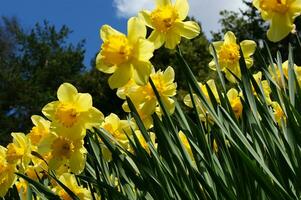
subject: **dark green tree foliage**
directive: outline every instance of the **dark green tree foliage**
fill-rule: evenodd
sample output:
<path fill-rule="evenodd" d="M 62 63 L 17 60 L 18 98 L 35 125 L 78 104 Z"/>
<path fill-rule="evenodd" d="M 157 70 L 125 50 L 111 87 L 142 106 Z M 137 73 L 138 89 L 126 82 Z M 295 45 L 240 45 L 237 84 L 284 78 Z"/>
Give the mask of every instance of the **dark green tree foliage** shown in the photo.
<path fill-rule="evenodd" d="M 281 41 L 277 43 L 270 42 L 267 38 L 266 33 L 268 29 L 269 25 L 267 22 L 263 21 L 257 9 L 253 7 L 252 2 L 244 0 L 244 2 L 246 9 L 243 9 L 238 12 L 229 11 L 225 10 L 220 12 L 221 18 L 219 21 L 221 25 L 221 30 L 217 32 L 212 32 L 213 41 L 217 41 L 222 39 L 224 34 L 228 31 L 232 31 L 237 37 L 239 41 L 250 39 L 256 41 L 260 48 L 263 48 L 263 40 L 267 43 L 273 56 L 276 57 L 276 52 L 280 51 L 281 54 L 284 61 L 288 59 L 288 47 L 290 42 L 294 48 L 294 60 L 296 64 L 301 65 L 301 57 L 299 56 L 301 52 L 301 48 L 298 42 L 297 38 L 295 34 L 289 34 L 286 38 Z M 296 26 L 297 34 L 300 35 L 301 25 L 301 19 L 299 16 L 295 21 Z M 262 63 L 263 60 L 259 57 L 260 58 L 256 60 L 261 62 L 258 63 Z M 254 66 L 260 67 L 257 62 Z"/>
<path fill-rule="evenodd" d="M 84 56 L 83 41 L 74 46 L 66 42 L 66 40 L 71 32 L 65 25 L 58 30 L 47 22 L 42 25 L 38 24 L 29 32 L 22 29 L 17 20 L 13 19 L 3 18 L 0 28 L 0 108 L 0 136 L 9 134 L 13 131 L 29 131 L 32 126 L 30 116 L 34 114 L 41 114 L 41 110 L 44 105 L 50 101 L 55 99 L 58 86 L 64 82 L 68 82 L 75 83 L 84 69 L 83 60 Z M 7 143 L 2 138 L 0 143 Z"/>

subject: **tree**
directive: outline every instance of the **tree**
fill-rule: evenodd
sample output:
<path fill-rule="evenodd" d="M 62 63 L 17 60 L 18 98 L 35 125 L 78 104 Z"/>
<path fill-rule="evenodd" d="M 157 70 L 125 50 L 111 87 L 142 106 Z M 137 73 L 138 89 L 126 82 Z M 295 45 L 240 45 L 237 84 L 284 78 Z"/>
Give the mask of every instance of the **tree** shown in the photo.
<path fill-rule="evenodd" d="M 55 99 L 57 87 L 64 82 L 68 82 L 75 83 L 84 69 L 83 61 L 84 57 L 83 40 L 75 45 L 67 43 L 66 40 L 71 32 L 66 26 L 62 26 L 59 30 L 45 21 L 42 25 L 38 24 L 29 32 L 24 31 L 18 22 L 15 18 L 3 18 L 0 28 L 0 72 L 0 131 L 1 135 L 7 135 L 13 131 L 28 131 L 32 125 L 29 117 L 34 114 L 41 114 L 41 110 L 44 105 L 50 101 Z M 7 142 L 1 140 L 0 144 Z"/>

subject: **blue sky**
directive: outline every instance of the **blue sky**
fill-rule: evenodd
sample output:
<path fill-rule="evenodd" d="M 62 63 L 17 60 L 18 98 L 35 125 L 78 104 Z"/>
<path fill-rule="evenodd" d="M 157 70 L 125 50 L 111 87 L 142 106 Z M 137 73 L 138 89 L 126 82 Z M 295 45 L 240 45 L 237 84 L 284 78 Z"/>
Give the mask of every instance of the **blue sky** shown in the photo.
<path fill-rule="evenodd" d="M 46 18 L 50 23 L 59 27 L 65 24 L 72 30 L 74 31 L 70 37 L 70 41 L 74 43 L 83 39 L 87 40 L 86 41 L 85 49 L 86 47 L 85 65 L 89 66 L 91 60 L 100 47 L 101 41 L 99 37 L 99 29 L 104 24 L 109 24 L 120 31 L 125 32 L 127 18 L 136 14 L 141 8 L 151 8 L 154 0 L 68 0 L 1 0 L 0 15 L 5 16 L 16 16 L 24 27 L 30 28 L 37 22 L 43 22 Z M 218 30 L 218 25 L 217 21 L 219 17 L 218 12 L 223 9 L 237 10 L 241 5 L 241 0 L 190 0 L 191 8 L 190 15 L 194 16 L 201 21 L 205 32 L 210 38 L 209 34 L 210 30 Z"/>
<path fill-rule="evenodd" d="M 59 27 L 65 24 L 74 31 L 70 36 L 70 42 L 76 42 L 82 39 L 86 39 L 86 53 L 85 64 L 89 65 L 91 60 L 100 47 L 101 41 L 99 37 L 99 28 L 104 24 L 110 24 L 118 29 L 122 31 L 126 31 L 126 18 L 117 17 L 116 12 L 116 8 L 113 7 L 112 1 L 106 0 L 90 0 L 86 1 L 82 0 L 1 0 L 0 13 L 5 16 L 17 16 L 23 26 L 30 28 L 37 22 L 42 22 L 46 18 L 50 23 Z"/>

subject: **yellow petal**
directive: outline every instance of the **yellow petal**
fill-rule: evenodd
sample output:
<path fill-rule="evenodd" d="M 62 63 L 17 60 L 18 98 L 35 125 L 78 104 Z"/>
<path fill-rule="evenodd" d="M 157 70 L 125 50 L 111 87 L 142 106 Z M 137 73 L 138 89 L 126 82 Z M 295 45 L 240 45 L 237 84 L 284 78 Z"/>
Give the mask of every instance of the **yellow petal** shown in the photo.
<path fill-rule="evenodd" d="M 62 158 L 54 157 L 48 162 L 48 165 L 49 169 L 53 170 L 57 170 L 59 167 L 63 165 L 66 160 L 60 159 Z"/>
<path fill-rule="evenodd" d="M 183 20 L 187 17 L 189 10 L 189 5 L 187 1 L 188 0 L 176 0 L 175 5 L 176 10 L 177 10 L 179 15 L 179 19 L 182 21 Z"/>
<path fill-rule="evenodd" d="M 192 102 L 190 95 L 191 94 L 187 94 L 184 98 L 183 101 L 185 105 L 192 108 L 193 107 Z"/>
<path fill-rule="evenodd" d="M 252 58 L 244 58 L 247 68 L 249 68 L 254 65 L 252 64 L 254 63 Z"/>
<path fill-rule="evenodd" d="M 290 33 L 293 28 L 293 24 L 290 20 L 288 16 L 286 16 L 280 15 L 276 13 L 272 18 L 269 30 L 268 29 L 267 35 L 268 39 L 273 42 L 277 42 L 283 39 Z"/>
<path fill-rule="evenodd" d="M 92 106 L 92 96 L 90 94 L 86 93 L 79 93 L 77 96 L 76 102 L 77 110 L 80 112 L 84 112 L 89 110 Z"/>
<path fill-rule="evenodd" d="M 173 32 L 169 33 L 166 36 L 166 38 L 165 47 L 169 49 L 175 49 L 175 47 L 179 44 L 181 40 L 181 36 L 177 34 L 176 34 Z"/>
<path fill-rule="evenodd" d="M 196 22 L 192 21 L 188 21 L 186 22 L 177 22 L 176 21 L 175 26 L 177 30 L 177 33 L 183 37 L 188 39 L 192 39 L 199 35 L 200 31 L 200 27 L 199 26 Z"/>
<path fill-rule="evenodd" d="M 110 88 L 113 89 L 121 87 L 125 85 L 130 79 L 132 75 L 132 68 L 129 64 L 125 65 L 118 66 L 116 70 L 112 76 L 108 80 Z"/>
<path fill-rule="evenodd" d="M 49 103 L 43 107 L 42 112 L 48 119 L 53 120 L 53 118 L 55 114 L 56 109 L 59 103 L 59 101 L 55 101 L 50 103 Z"/>
<path fill-rule="evenodd" d="M 162 33 L 158 32 L 160 31 L 155 30 L 154 29 L 148 39 L 150 41 L 154 43 L 155 49 L 158 49 L 159 48 L 164 44 L 166 36 Z"/>
<path fill-rule="evenodd" d="M 233 32 L 229 31 L 225 34 L 224 38 L 224 42 L 228 44 L 231 44 L 236 43 L 236 37 Z"/>
<path fill-rule="evenodd" d="M 152 115 L 155 111 L 155 110 L 157 103 L 156 98 L 154 98 L 150 100 L 145 102 L 141 110 L 145 115 Z"/>
<path fill-rule="evenodd" d="M 71 157 L 70 160 L 70 170 L 75 174 L 79 174 L 84 170 L 86 159 L 86 152 L 83 146 L 80 150 L 74 152 Z"/>
<path fill-rule="evenodd" d="M 260 0 L 253 0 L 253 2 L 252 2 L 254 7 L 258 9 L 260 9 Z"/>
<path fill-rule="evenodd" d="M 227 97 L 230 101 L 238 97 L 238 93 L 236 89 L 232 88 L 227 92 Z"/>
<path fill-rule="evenodd" d="M 41 121 L 46 121 L 44 118 L 38 115 L 33 115 L 32 117 L 31 115 L 31 120 L 35 126 L 39 126 L 37 125 L 41 124 Z"/>
<path fill-rule="evenodd" d="M 92 130 L 94 126 L 96 128 L 100 126 L 100 125 L 104 119 L 104 117 L 103 113 L 94 107 L 93 107 L 87 112 L 85 112 L 85 119 L 88 121 L 85 123 L 85 127 L 86 129 L 90 129 Z"/>
<path fill-rule="evenodd" d="M 158 6 L 162 6 L 171 5 L 171 0 L 156 0 L 156 5 Z"/>
<path fill-rule="evenodd" d="M 290 6 L 289 13 L 289 14 L 291 17 L 291 19 L 295 19 L 296 17 L 300 15 L 301 11 L 301 1 L 299 0 L 295 0 L 297 1 L 292 2 Z"/>
<path fill-rule="evenodd" d="M 116 65 L 111 66 L 106 64 L 104 61 L 103 57 L 102 57 L 101 53 L 99 53 L 96 58 L 96 67 L 99 71 L 110 74 L 115 72 L 116 68 Z"/>
<path fill-rule="evenodd" d="M 72 85 L 69 83 L 63 83 L 63 85 L 62 83 L 58 89 L 57 94 L 57 98 L 58 96 L 59 101 L 68 103 L 69 102 L 74 102 L 75 99 L 78 92 L 76 88 Z"/>
<path fill-rule="evenodd" d="M 162 100 L 167 109 L 168 109 L 169 113 L 170 114 L 174 113 L 175 107 L 175 101 L 173 99 L 166 97 L 162 97 Z"/>
<path fill-rule="evenodd" d="M 137 60 L 142 61 L 149 61 L 149 59 L 153 57 L 153 53 L 155 49 L 154 43 L 150 42 L 149 40 L 143 39 L 139 39 L 138 43 L 137 44 L 137 52 L 136 56 Z"/>
<path fill-rule="evenodd" d="M 249 57 L 253 55 L 256 49 L 256 42 L 255 42 L 251 40 L 245 40 L 240 43 L 240 44 L 243 54 L 245 58 Z"/>
<path fill-rule="evenodd" d="M 134 64 L 133 65 L 133 79 L 135 80 L 136 84 L 141 85 L 145 85 L 147 83 L 151 72 L 152 66 L 150 62 L 138 62 Z"/>
<path fill-rule="evenodd" d="M 145 38 L 146 36 L 146 28 L 142 21 L 136 17 L 133 17 L 128 20 L 128 38 L 130 42 L 135 43 L 136 43 L 139 38 Z"/>
<path fill-rule="evenodd" d="M 145 25 L 153 29 L 153 27 L 150 15 L 151 13 L 152 12 L 145 10 L 143 10 L 139 12 L 138 17 L 143 21 Z"/>
<path fill-rule="evenodd" d="M 214 59 L 210 61 L 209 65 L 210 69 L 215 70 L 216 70 L 216 64 Z"/>
<path fill-rule="evenodd" d="M 214 46 L 214 48 L 216 52 L 220 51 L 221 48 L 224 43 L 223 41 L 219 41 L 215 42 L 212 42 L 212 45 L 209 46 L 209 51 L 211 55 L 215 55 L 214 54 L 213 48 Z M 213 44 L 213 47 L 212 46 Z"/>
<path fill-rule="evenodd" d="M 107 40 L 110 35 L 123 35 L 123 34 L 116 30 L 111 27 L 112 26 L 107 25 L 103 25 L 101 28 L 100 33 L 100 37 L 101 37 L 103 41 Z"/>
<path fill-rule="evenodd" d="M 163 77 L 165 84 L 170 84 L 174 81 L 175 73 L 172 67 L 169 66 L 164 72 Z"/>

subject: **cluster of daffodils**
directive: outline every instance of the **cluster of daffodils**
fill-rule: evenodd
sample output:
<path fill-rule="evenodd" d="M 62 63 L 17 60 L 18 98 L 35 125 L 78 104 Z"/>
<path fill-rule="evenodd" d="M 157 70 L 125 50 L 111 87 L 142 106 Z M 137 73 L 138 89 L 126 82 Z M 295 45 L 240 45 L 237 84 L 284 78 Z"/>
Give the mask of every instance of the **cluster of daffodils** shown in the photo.
<path fill-rule="evenodd" d="M 149 60 L 153 55 L 154 50 L 160 48 L 163 44 L 166 48 L 173 49 L 180 43 L 181 37 L 191 39 L 197 36 L 200 32 L 200 26 L 195 22 L 190 21 L 182 22 L 188 16 L 189 6 L 187 0 L 177 0 L 174 4 L 169 0 L 156 0 L 156 8 L 152 11 L 142 10 L 137 17 L 133 17 L 128 20 L 128 32 L 127 36 L 107 25 L 103 26 L 100 31 L 100 35 L 103 42 L 99 53 L 96 60 L 96 65 L 99 70 L 105 73 L 112 74 L 109 80 L 109 84 L 112 89 L 123 87 L 132 79 L 137 85 L 147 85 L 149 77 L 152 72 L 152 65 Z M 153 29 L 150 35 L 147 39 L 147 27 Z"/>
<path fill-rule="evenodd" d="M 150 141 L 156 147 L 156 135 L 152 131 L 153 124 L 152 115 L 162 116 L 163 114 L 157 98 L 156 90 L 170 115 L 174 113 L 177 84 L 175 82 L 175 74 L 172 67 L 156 71 L 150 60 L 155 50 L 163 46 L 169 49 L 174 49 L 180 43 L 181 38 L 192 39 L 200 33 L 200 26 L 194 21 L 184 21 L 188 14 L 189 8 L 187 0 L 156 0 L 156 7 L 153 11 L 144 10 L 128 20 L 127 36 L 108 25 L 101 26 L 100 36 L 103 41 L 100 51 L 96 59 L 96 67 L 102 72 L 111 74 L 108 81 L 109 86 L 117 91 L 116 95 L 124 101 L 122 108 L 125 112 L 130 112 L 127 98 L 131 100 L 145 126 L 148 131 L 150 140 L 147 142 L 132 118 L 120 119 L 114 112 L 105 117 L 97 108 L 93 107 L 91 94 L 85 93 L 79 93 L 75 87 L 68 83 L 64 83 L 58 88 L 57 95 L 58 100 L 47 104 L 42 110 L 44 117 L 36 115 L 30 117 L 34 125 L 28 134 L 20 133 L 12 133 L 13 142 L 4 147 L 0 145 L 0 197 L 4 197 L 11 186 L 15 184 L 21 196 L 27 198 L 28 183 L 23 179 L 17 177 L 16 173 L 24 174 L 30 178 L 38 181 L 49 177 L 48 172 L 55 172 L 61 182 L 81 199 L 92 199 L 91 191 L 80 185 L 75 176 L 82 173 L 85 167 L 87 151 L 85 147 L 84 139 L 88 130 L 103 129 L 108 135 L 111 142 L 117 144 L 127 152 L 135 153 L 132 146 L 135 137 L 147 153 L 151 154 L 149 146 Z M 239 59 L 243 56 L 248 70 L 253 64 L 253 55 L 256 49 L 256 42 L 249 40 L 244 40 L 238 44 L 234 33 L 229 31 L 225 35 L 223 41 L 213 42 L 213 46 L 209 48 L 210 53 L 217 58 L 209 62 L 209 67 L 214 70 L 220 69 L 224 73 L 227 80 L 232 83 L 238 83 L 242 77 Z M 271 21 L 271 26 L 267 37 L 274 42 L 283 38 L 294 28 L 293 21 L 301 12 L 301 0 L 253 0 L 254 6 L 259 9 L 264 20 Z M 199 83 L 199 87 L 208 104 L 204 106 L 196 94 L 184 96 L 184 103 L 190 107 L 196 106 L 201 121 L 210 125 L 215 122 L 207 109 L 208 105 L 220 105 L 221 96 L 227 98 L 234 115 L 238 121 L 242 117 L 244 97 L 239 87 L 230 88 L 225 94 L 218 91 L 215 81 L 211 79 L 204 83 Z M 264 101 L 268 105 L 276 123 L 282 125 L 285 121 L 285 111 L 279 103 L 272 98 L 270 81 L 264 78 L 260 71 L 252 76 L 258 86 L 252 85 L 253 95 L 259 97 L 255 88 L 259 87 L 264 95 Z M 294 65 L 290 67 L 288 61 L 279 66 L 275 64 L 269 68 L 272 79 L 278 88 L 283 89 L 287 88 L 287 81 L 291 68 L 295 74 L 300 87 L 301 85 L 301 67 Z M 71 199 L 68 193 L 58 184 L 54 181 L 49 181 L 48 187 L 62 199 Z M 187 136 L 180 130 L 178 135 L 188 154 L 193 158 L 193 154 Z M 109 163 L 112 159 L 111 152 L 99 137 L 102 154 Z M 218 151 L 217 143 L 213 139 L 213 147 L 214 153 Z M 152 31 L 147 36 L 147 27 Z M 101 199 L 94 194 L 93 199 Z"/>
<path fill-rule="evenodd" d="M 16 172 L 24 174 L 34 180 L 39 180 L 48 176 L 48 171 L 54 171 L 61 181 L 82 199 L 90 199 L 90 192 L 86 189 L 79 186 L 75 178 L 74 174 L 80 174 L 85 167 L 87 150 L 84 146 L 84 138 L 88 129 L 91 130 L 94 128 L 100 127 L 103 120 L 103 115 L 99 110 L 92 106 L 92 98 L 90 94 L 84 93 L 79 93 L 75 87 L 68 83 L 64 83 L 58 89 L 57 94 L 58 100 L 50 103 L 45 106 L 42 111 L 46 118 L 36 115 L 32 116 L 31 118 L 34 125 L 28 134 L 20 133 L 12 133 L 13 142 L 4 147 L 0 146 L 0 196 L 3 197 L 12 185 L 16 184 L 17 188 L 22 195 L 26 196 L 27 187 L 27 182 L 20 178 L 18 179 L 15 174 Z M 66 191 L 54 182 L 51 186 L 54 192 L 63 199 L 70 199 L 69 195 L 65 192 Z"/>
<path fill-rule="evenodd" d="M 173 98 L 176 94 L 177 85 L 174 81 L 175 77 L 174 71 L 172 67 L 167 67 L 164 71 L 158 70 L 156 72 L 150 60 L 153 56 L 153 52 L 163 46 L 169 49 L 174 49 L 180 42 L 182 37 L 187 39 L 191 39 L 199 35 L 200 31 L 200 27 L 196 22 L 190 21 L 184 21 L 188 14 L 189 10 L 189 5 L 187 0 L 177 0 L 173 2 L 169 0 L 157 0 L 155 8 L 153 11 L 143 10 L 135 17 L 129 19 L 127 25 L 127 36 L 108 25 L 103 25 L 100 31 L 100 36 L 103 41 L 100 51 L 96 59 L 96 67 L 102 72 L 112 74 L 109 78 L 108 83 L 112 89 L 117 89 L 117 96 L 125 101 L 121 107 L 126 113 L 130 111 L 126 98 L 130 99 L 135 107 L 146 128 L 148 129 L 151 140 L 155 145 L 155 135 L 150 131 L 153 125 L 152 116 L 155 112 L 160 118 L 162 112 L 154 91 L 149 81 L 151 79 L 155 87 L 167 109 L 170 115 L 175 111 L 175 102 Z M 133 119 L 123 120 L 113 113 L 106 117 L 104 122 L 101 127 L 107 131 L 112 137 L 112 142 L 118 142 L 126 151 L 131 151 L 129 138 L 135 134 L 143 148 L 149 153 L 149 149 L 142 135 L 135 124 Z M 102 151 L 107 160 L 111 160 L 111 155 L 108 149 L 103 145 Z M 147 28 L 152 29 L 151 33 L 147 36 Z"/>
<path fill-rule="evenodd" d="M 256 49 L 256 42 L 249 40 L 245 40 L 238 44 L 234 33 L 228 31 L 224 37 L 224 41 L 213 42 L 213 46 L 210 46 L 209 50 L 213 57 L 216 55 L 217 60 L 213 59 L 209 64 L 209 67 L 216 71 L 218 66 L 225 75 L 225 78 L 231 83 L 237 84 L 236 83 L 240 82 L 242 75 L 240 69 L 240 63 L 239 61 L 242 55 L 248 69 L 253 66 L 253 60 L 252 56 Z M 259 98 L 255 88 L 258 86 L 264 96 L 264 103 L 268 105 L 276 123 L 282 125 L 286 119 L 285 112 L 279 102 L 273 99 L 271 93 L 272 92 L 271 85 L 271 81 L 264 77 L 261 71 L 260 71 L 252 75 L 256 83 L 256 86 L 251 83 L 254 96 Z M 274 64 L 268 68 L 269 74 L 275 85 L 280 89 L 287 89 L 289 76 L 289 62 L 286 61 L 280 65 Z M 244 99 L 243 94 L 239 87 L 235 87 L 228 90 L 226 94 L 234 114 L 237 119 L 241 117 L 243 109 L 243 101 Z M 184 98 L 184 104 L 191 108 L 195 105 L 201 121 L 208 123 L 213 123 L 212 117 L 196 94 L 193 94 L 193 101 L 188 93 Z M 199 82 L 199 87 L 205 98 L 207 103 L 212 106 L 212 97 L 214 97 L 214 101 L 220 106 L 220 95 L 225 95 L 222 93 L 219 94 L 214 80 L 210 79 L 204 84 Z M 292 64 L 292 71 L 293 71 L 299 86 L 301 86 L 301 68 L 295 64 Z M 214 95 L 210 97 L 208 90 Z"/>

